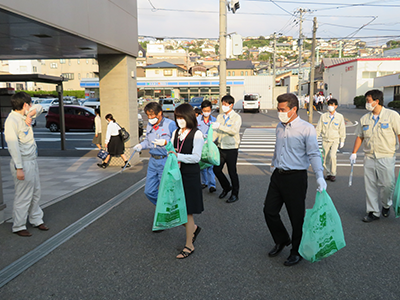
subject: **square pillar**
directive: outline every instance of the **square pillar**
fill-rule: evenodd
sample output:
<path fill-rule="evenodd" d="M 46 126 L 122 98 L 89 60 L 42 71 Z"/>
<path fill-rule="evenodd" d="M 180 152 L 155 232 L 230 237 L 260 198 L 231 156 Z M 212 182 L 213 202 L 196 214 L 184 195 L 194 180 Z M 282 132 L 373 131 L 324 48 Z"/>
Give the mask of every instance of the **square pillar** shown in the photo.
<path fill-rule="evenodd" d="M 125 155 L 129 158 L 132 152 L 132 147 L 138 143 L 138 112 L 136 72 L 136 58 L 126 55 L 99 55 L 98 60 L 99 66 L 100 104 L 102 127 L 102 138 L 103 146 L 107 129 L 107 124 L 104 117 L 111 112 L 118 124 L 129 132 L 130 136 L 130 140 L 125 143 Z M 110 160 L 110 165 L 115 165 L 122 166 L 123 162 L 122 157 L 115 157 Z M 139 162 L 139 154 L 135 154 L 134 158 L 131 161 L 132 164 Z"/>

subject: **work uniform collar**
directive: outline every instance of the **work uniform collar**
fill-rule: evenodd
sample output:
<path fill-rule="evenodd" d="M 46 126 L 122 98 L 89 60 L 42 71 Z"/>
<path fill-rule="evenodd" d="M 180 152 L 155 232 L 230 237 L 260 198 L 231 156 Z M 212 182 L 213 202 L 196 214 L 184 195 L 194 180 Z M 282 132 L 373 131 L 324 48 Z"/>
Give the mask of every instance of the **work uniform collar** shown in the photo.
<path fill-rule="evenodd" d="M 286 123 L 287 124 L 282 123 L 283 126 L 286 127 L 295 127 L 297 123 L 298 123 L 300 119 L 298 115 L 295 119 L 290 122 Z"/>
<path fill-rule="evenodd" d="M 225 112 L 224 117 L 226 120 L 226 117 L 230 117 L 234 111 L 233 108 L 227 115 Z"/>
<path fill-rule="evenodd" d="M 152 130 L 153 128 L 156 132 L 159 128 L 159 127 L 163 126 L 163 123 L 165 118 L 163 115 L 162 119 L 158 125 L 152 125 L 149 123 L 152 127 Z"/>

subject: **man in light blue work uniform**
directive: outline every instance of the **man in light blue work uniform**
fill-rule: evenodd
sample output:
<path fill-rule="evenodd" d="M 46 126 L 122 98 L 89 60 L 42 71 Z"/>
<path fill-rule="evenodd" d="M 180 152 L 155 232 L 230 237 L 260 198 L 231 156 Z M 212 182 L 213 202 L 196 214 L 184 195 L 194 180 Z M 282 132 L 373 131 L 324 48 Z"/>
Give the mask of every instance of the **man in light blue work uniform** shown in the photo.
<path fill-rule="evenodd" d="M 151 156 L 149 161 L 145 189 L 145 194 L 153 204 L 157 203 L 158 190 L 165 163 L 167 158 L 167 152 L 164 146 L 170 141 L 172 134 L 177 128 L 175 121 L 168 119 L 163 116 L 161 104 L 155 102 L 151 102 L 145 106 L 144 110 L 148 118 L 148 122 L 146 130 L 146 137 L 144 141 L 134 146 L 135 151 L 139 152 L 143 149 L 150 149 L 149 152 Z"/>
<path fill-rule="evenodd" d="M 198 128 L 203 134 L 205 139 L 207 137 L 208 133 L 211 123 L 216 121 L 215 117 L 211 115 L 212 107 L 212 103 L 208 100 L 204 100 L 201 105 L 201 109 L 203 114 L 198 116 L 197 119 L 198 124 Z M 209 192 L 212 193 L 216 191 L 216 186 L 215 175 L 213 171 L 213 166 L 211 166 L 202 170 L 201 171 L 201 177 L 202 185 L 203 189 L 209 186 Z"/>

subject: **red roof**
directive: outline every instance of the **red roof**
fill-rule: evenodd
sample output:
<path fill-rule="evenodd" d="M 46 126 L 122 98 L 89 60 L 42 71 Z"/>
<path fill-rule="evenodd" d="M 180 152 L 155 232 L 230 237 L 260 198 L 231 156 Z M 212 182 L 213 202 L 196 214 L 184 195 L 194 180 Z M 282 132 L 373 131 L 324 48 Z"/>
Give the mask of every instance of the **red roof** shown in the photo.
<path fill-rule="evenodd" d="M 337 66 L 346 64 L 358 61 L 400 61 L 400 57 L 393 57 L 389 58 L 388 57 L 384 58 L 356 58 L 352 60 L 350 60 L 336 64 L 324 67 L 326 68 L 330 68 L 335 67 Z"/>

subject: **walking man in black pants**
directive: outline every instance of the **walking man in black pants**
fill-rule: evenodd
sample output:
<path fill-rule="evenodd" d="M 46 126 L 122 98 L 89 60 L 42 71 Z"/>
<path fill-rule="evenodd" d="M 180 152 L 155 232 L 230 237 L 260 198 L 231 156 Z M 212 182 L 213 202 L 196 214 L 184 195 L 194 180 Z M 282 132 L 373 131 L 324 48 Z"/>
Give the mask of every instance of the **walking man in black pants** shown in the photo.
<path fill-rule="evenodd" d="M 288 93 L 278 96 L 278 116 L 281 122 L 276 126 L 276 144 L 271 166 L 272 175 L 264 205 L 264 214 L 267 225 L 276 244 L 269 253 L 270 258 L 276 256 L 282 251 L 285 246 L 292 244 L 291 254 L 285 262 L 284 266 L 291 266 L 297 264 L 302 259 L 298 252 L 302 236 L 302 229 L 305 212 L 305 201 L 307 189 L 307 170 L 311 164 L 317 179 L 318 191 L 326 190 L 327 185 L 323 177 L 323 168 L 321 160 L 321 155 L 318 146 L 316 131 L 313 125 L 299 118 L 297 114 L 298 110 L 298 104 L 297 97 L 293 94 Z M 283 204 L 285 204 L 292 226 L 292 237 L 291 239 L 284 225 L 281 220 L 280 213 Z"/>
<path fill-rule="evenodd" d="M 240 138 L 239 133 L 242 122 L 240 115 L 233 110 L 234 98 L 230 95 L 225 95 L 221 100 L 223 113 L 218 115 L 216 121 L 212 125 L 214 132 L 213 139 L 215 140 L 220 152 L 220 165 L 213 168 L 214 173 L 223 189 L 222 193 L 219 196 L 220 199 L 224 198 L 231 190 L 232 192 L 230 198 L 225 202 L 230 203 L 238 201 L 239 187 L 239 180 L 237 172 L 237 161 Z M 231 181 L 231 185 L 222 171 L 226 162 Z"/>

